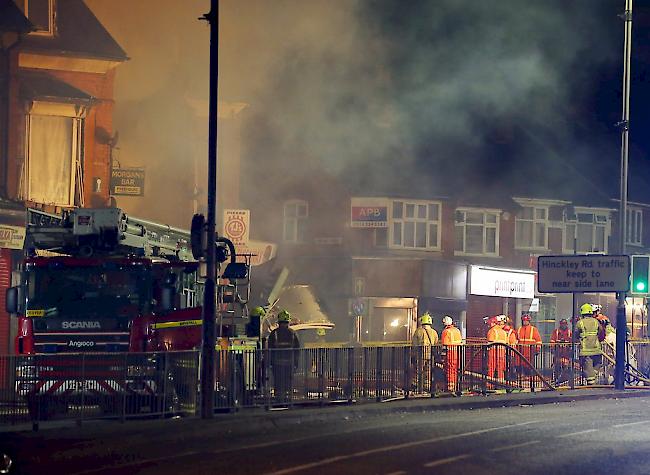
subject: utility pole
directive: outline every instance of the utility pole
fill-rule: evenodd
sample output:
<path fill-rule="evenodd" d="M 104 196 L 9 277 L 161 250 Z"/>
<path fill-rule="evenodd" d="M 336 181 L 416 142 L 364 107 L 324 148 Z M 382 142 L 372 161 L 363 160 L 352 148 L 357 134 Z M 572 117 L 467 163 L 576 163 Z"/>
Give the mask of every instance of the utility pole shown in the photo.
<path fill-rule="evenodd" d="M 625 27 L 623 81 L 623 94 L 622 117 L 620 124 L 622 137 L 621 139 L 620 188 L 619 230 L 620 248 L 621 255 L 626 254 L 626 248 L 625 244 L 627 223 L 627 198 L 629 127 L 630 76 L 632 30 L 632 6 L 633 0 L 626 0 L 625 11 L 622 16 Z M 625 386 L 625 360 L 627 336 L 627 326 L 625 305 L 626 299 L 626 293 L 621 291 L 618 295 L 618 301 L 616 323 L 616 356 L 615 379 L 615 388 L 623 390 Z"/>
<path fill-rule="evenodd" d="M 203 419 L 213 418 L 214 406 L 216 339 L 215 323 L 216 317 L 216 206 L 217 162 L 217 126 L 218 86 L 218 0 L 211 0 L 211 10 L 201 18 L 210 22 L 210 66 L 209 89 L 209 126 L 208 149 L 207 227 L 206 278 L 204 292 L 203 319 L 203 333 L 201 357 L 201 415 Z"/>

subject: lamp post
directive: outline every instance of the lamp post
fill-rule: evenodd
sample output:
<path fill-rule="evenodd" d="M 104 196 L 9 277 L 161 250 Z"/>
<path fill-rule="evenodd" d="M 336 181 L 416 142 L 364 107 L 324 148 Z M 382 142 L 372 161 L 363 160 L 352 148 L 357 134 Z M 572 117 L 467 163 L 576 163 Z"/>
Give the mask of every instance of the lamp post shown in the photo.
<path fill-rule="evenodd" d="M 621 128 L 620 192 L 619 226 L 620 254 L 626 254 L 625 246 L 627 221 L 627 196 L 629 129 L 630 72 L 632 29 L 632 6 L 633 0 L 626 0 L 626 6 L 622 17 L 624 21 L 625 29 L 623 77 L 623 93 L 622 118 L 619 124 Z M 627 326 L 625 306 L 626 292 L 619 292 L 618 297 L 616 324 L 616 353 L 615 388 L 623 391 L 625 384 L 625 357 L 627 334 Z"/>
<path fill-rule="evenodd" d="M 209 99 L 208 176 L 207 236 L 206 269 L 207 276 L 205 281 L 203 313 L 203 332 L 201 358 L 201 417 L 205 419 L 212 418 L 214 410 L 215 366 L 216 346 L 216 251 L 215 247 L 216 229 L 216 186 L 217 164 L 217 131 L 218 81 L 218 0 L 211 0 L 211 11 L 202 17 L 210 23 L 210 66 Z"/>

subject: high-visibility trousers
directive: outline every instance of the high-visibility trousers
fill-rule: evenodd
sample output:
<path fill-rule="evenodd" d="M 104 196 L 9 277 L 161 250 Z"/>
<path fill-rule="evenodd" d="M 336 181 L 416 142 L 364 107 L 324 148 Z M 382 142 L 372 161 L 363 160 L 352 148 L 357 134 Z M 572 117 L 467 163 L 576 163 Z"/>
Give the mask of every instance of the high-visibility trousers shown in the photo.
<path fill-rule="evenodd" d="M 495 377 L 498 379 L 505 379 L 506 363 L 506 359 L 505 348 L 501 347 L 493 347 L 488 350 L 488 377 Z"/>
<path fill-rule="evenodd" d="M 457 391 L 458 372 L 460 352 L 458 348 L 454 347 L 447 347 L 446 352 L 446 356 L 444 364 L 444 368 L 446 377 L 447 385 L 447 389 L 450 391 Z"/>

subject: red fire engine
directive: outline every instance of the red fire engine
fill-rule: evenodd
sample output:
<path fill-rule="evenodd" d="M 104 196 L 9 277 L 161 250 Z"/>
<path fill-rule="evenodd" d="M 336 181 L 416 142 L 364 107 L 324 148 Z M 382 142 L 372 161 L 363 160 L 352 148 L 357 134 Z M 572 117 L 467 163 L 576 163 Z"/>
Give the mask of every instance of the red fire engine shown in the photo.
<path fill-rule="evenodd" d="M 31 412 L 38 402 L 40 412 L 65 411 L 76 393 L 83 393 L 84 400 L 95 399 L 99 406 L 114 404 L 116 392 L 130 399 L 130 404 L 150 407 L 170 402 L 157 400 L 162 382 L 157 360 L 149 353 L 198 349 L 201 343 L 203 290 L 199 263 L 191 256 L 189 231 L 130 217 L 117 208 L 102 209 L 76 209 L 58 216 L 29 209 L 25 259 L 20 285 L 7 291 L 7 310 L 18 317 L 18 331 L 15 343 L 15 354 L 30 356 L 21 360 L 16 372 L 16 391 L 28 400 Z M 248 265 L 235 262 L 235 250 L 230 242 L 220 237 L 217 250 L 223 261 L 229 256 L 231 261 L 220 277 L 230 277 L 227 284 L 219 285 L 218 303 L 225 312 L 245 314 L 245 305 L 249 291 Z M 85 354 L 83 375 L 74 354 Z M 126 364 L 118 364 L 125 352 L 133 354 Z M 239 296 L 238 282 L 245 282 L 244 296 Z"/>

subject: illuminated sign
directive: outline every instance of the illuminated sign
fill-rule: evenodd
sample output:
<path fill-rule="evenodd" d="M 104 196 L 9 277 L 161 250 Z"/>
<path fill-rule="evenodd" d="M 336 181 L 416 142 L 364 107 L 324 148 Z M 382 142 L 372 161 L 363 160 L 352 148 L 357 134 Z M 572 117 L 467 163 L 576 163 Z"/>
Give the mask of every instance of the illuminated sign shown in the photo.
<path fill-rule="evenodd" d="M 471 266 L 470 277 L 470 294 L 477 295 L 506 297 L 534 299 L 535 281 L 535 273 L 531 271 L 522 271 L 507 269 L 477 266 Z"/>
<path fill-rule="evenodd" d="M 539 277 L 538 286 L 539 292 L 550 293 L 597 292 L 624 292 L 629 289 L 630 265 L 630 258 L 626 255 L 562 255 L 558 256 L 538 256 L 538 269 Z"/>

